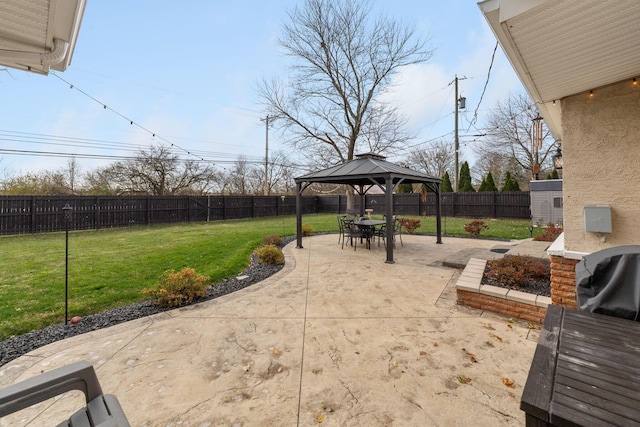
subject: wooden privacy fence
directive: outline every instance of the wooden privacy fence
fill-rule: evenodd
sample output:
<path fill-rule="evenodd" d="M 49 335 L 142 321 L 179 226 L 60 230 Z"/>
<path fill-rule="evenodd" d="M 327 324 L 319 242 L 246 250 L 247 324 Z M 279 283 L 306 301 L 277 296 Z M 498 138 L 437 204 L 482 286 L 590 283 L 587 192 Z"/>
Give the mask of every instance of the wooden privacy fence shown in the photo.
<path fill-rule="evenodd" d="M 530 219 L 530 192 L 479 192 L 477 193 L 441 193 L 441 200 L 442 215 L 452 217 Z M 426 200 L 422 200 L 422 195 L 417 193 L 410 193 L 406 194 L 394 194 L 394 204 L 393 211 L 398 215 L 431 216 L 436 215 L 436 201 L 434 193 L 426 193 Z M 319 209 L 322 212 L 346 212 L 347 198 L 343 195 L 335 195 L 333 196 L 320 196 Z M 373 214 L 385 214 L 385 197 L 382 193 L 373 195 L 365 195 L 365 209 L 373 209 Z M 359 209 L 360 200 L 356 195 L 356 203 Z"/>
<path fill-rule="evenodd" d="M 295 215 L 295 196 L 190 196 L 136 196 L 124 197 L 66 196 L 55 197 L 39 196 L 0 196 L 0 234 L 5 235 L 64 231 L 68 225 L 70 230 L 80 230 L 187 222 L 204 222 L 221 220 Z M 530 219 L 530 201 L 528 192 L 497 193 L 442 193 L 442 216 L 482 218 L 511 218 Z M 435 195 L 428 193 L 425 201 L 420 194 L 394 194 L 394 212 L 401 215 L 435 215 Z M 331 196 L 303 196 L 303 214 L 328 213 L 346 213 L 346 196 Z M 374 214 L 385 213 L 384 195 L 366 195 L 364 208 L 373 209 Z M 68 203 L 72 208 L 69 224 L 65 220 L 63 207 Z M 359 206 L 359 197 L 355 201 Z"/>

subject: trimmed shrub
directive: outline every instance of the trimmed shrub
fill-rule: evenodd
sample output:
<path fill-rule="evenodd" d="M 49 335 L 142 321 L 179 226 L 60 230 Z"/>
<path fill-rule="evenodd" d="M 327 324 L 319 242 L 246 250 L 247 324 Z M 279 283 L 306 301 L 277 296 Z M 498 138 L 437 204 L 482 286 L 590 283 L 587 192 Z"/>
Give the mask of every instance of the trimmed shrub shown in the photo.
<path fill-rule="evenodd" d="M 281 236 L 280 236 L 276 234 L 272 235 L 263 237 L 262 241 L 263 245 L 269 245 L 269 244 L 277 246 L 281 245 L 283 240 Z"/>
<path fill-rule="evenodd" d="M 481 233 L 483 231 L 489 228 L 488 227 L 483 221 L 477 221 L 477 220 L 470 223 L 469 223 L 464 226 L 465 231 L 467 231 L 470 235 L 474 237 L 478 237 Z"/>
<path fill-rule="evenodd" d="M 305 236 L 309 236 L 311 235 L 313 230 L 311 225 L 307 224 L 302 224 L 302 235 Z"/>
<path fill-rule="evenodd" d="M 533 239 L 535 241 L 541 241 L 552 242 L 556 240 L 559 235 L 563 232 L 563 228 L 552 226 L 547 226 L 543 232 L 543 233 Z"/>
<path fill-rule="evenodd" d="M 542 280 L 548 280 L 550 275 L 550 265 L 549 260 L 530 256 L 512 255 L 507 255 L 499 259 L 488 261 L 486 266 L 485 275 L 508 287 L 521 288 L 525 286 L 529 281 Z"/>
<path fill-rule="evenodd" d="M 410 219 L 406 218 L 403 218 L 398 220 L 401 224 L 409 234 L 413 234 L 417 228 L 419 228 L 421 224 L 421 221 L 419 220 Z"/>
<path fill-rule="evenodd" d="M 280 264 L 284 263 L 284 255 L 281 249 L 272 244 L 267 244 L 257 249 L 256 252 L 259 262 L 263 264 Z"/>
<path fill-rule="evenodd" d="M 184 267 L 181 271 L 177 272 L 173 269 L 165 271 L 156 283 L 154 288 L 144 289 L 143 294 L 152 296 L 156 299 L 158 304 L 163 307 L 178 307 L 192 303 L 195 299 L 204 297 L 209 281 L 209 277 L 197 274 L 193 268 Z"/>

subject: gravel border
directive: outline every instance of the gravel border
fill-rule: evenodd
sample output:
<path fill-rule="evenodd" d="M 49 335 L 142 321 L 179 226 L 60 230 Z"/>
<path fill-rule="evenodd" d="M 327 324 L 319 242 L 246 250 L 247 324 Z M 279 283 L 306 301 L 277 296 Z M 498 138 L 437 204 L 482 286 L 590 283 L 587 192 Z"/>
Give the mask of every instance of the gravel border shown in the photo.
<path fill-rule="evenodd" d="M 166 311 L 173 308 L 163 308 L 151 301 L 146 301 L 83 317 L 79 323 L 66 325 L 62 323 L 57 324 L 21 335 L 12 337 L 0 342 L 0 367 L 15 359 L 38 348 L 54 342 L 88 332 L 97 330 L 124 322 Z M 227 279 L 210 286 L 207 290 L 206 296 L 193 303 L 197 303 L 213 299 L 239 290 L 264 280 L 282 269 L 284 265 L 262 265 L 258 261 L 254 253 L 251 258 L 250 266 L 236 277 Z M 295 239 L 295 237 L 286 237 L 280 246 L 281 248 Z M 241 280 L 237 278 L 247 276 Z"/>

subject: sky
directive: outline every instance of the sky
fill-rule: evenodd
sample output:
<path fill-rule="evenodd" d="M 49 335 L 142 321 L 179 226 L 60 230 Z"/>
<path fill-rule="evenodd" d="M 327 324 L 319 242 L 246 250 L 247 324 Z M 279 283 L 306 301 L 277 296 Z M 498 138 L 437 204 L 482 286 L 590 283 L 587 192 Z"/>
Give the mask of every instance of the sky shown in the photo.
<path fill-rule="evenodd" d="M 0 70 L 0 175 L 6 176 L 65 167 L 70 156 L 74 155 L 81 172 L 89 171 L 154 144 L 174 144 L 185 158 L 202 158 L 228 170 L 241 155 L 250 161 L 263 162 L 265 153 L 265 112 L 257 92 L 258 82 L 276 77 L 286 79 L 290 62 L 276 42 L 288 13 L 295 5 L 302 6 L 302 0 L 273 0 L 225 2 L 205 0 L 173 1 L 88 0 L 71 65 L 65 72 L 53 72 L 46 76 L 10 69 Z M 460 111 L 461 158 L 473 162 L 473 135 L 478 133 L 496 103 L 523 89 L 514 71 L 498 46 L 488 83 L 484 90 L 496 40 L 474 0 L 437 0 L 373 0 L 374 14 L 387 14 L 414 28 L 419 36 L 427 37 L 434 54 L 427 63 L 403 68 L 395 77 L 392 92 L 384 96 L 408 118 L 407 130 L 417 137 L 409 144 L 419 148 L 438 138 L 453 142 L 455 97 L 452 82 L 458 75 L 460 96 L 466 97 L 466 110 Z M 269 133 L 269 152 L 282 151 L 291 155 L 292 151 L 273 131 Z M 400 161 L 402 154 L 388 157 L 392 161 Z M 477 120 L 470 126 L 477 108 Z"/>

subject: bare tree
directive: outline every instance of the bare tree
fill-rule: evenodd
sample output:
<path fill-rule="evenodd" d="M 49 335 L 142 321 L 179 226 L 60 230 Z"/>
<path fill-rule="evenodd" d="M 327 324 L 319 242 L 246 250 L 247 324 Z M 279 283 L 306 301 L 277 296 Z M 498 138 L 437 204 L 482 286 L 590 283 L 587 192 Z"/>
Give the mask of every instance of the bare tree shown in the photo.
<path fill-rule="evenodd" d="M 474 165 L 474 169 L 472 173 L 474 181 L 482 181 L 490 171 L 497 186 L 501 187 L 506 172 L 510 172 L 512 178 L 517 180 L 521 188 L 528 188 L 530 178 L 530 171 L 525 170 L 516 162 L 514 158 L 504 153 L 495 152 L 493 153 L 486 153 L 480 157 Z"/>
<path fill-rule="evenodd" d="M 286 194 L 295 185 L 293 180 L 294 174 L 294 166 L 283 151 L 276 151 L 270 154 L 271 160 L 269 167 L 267 181 L 269 189 L 269 194 L 277 193 Z M 253 165 L 250 169 L 251 188 L 255 186 L 254 181 L 263 185 L 264 181 L 264 168 Z"/>
<path fill-rule="evenodd" d="M 455 157 L 453 144 L 444 140 L 436 140 L 425 148 L 419 149 L 415 149 L 411 151 L 407 160 L 409 166 L 417 170 L 423 171 L 428 175 L 439 178 L 443 176 L 445 172 L 451 171 L 454 166 Z"/>
<path fill-rule="evenodd" d="M 391 78 L 402 66 L 425 62 L 433 53 L 425 47 L 426 41 L 415 36 L 415 30 L 387 17 L 372 18 L 370 2 L 359 0 L 306 0 L 302 8 L 296 7 L 289 14 L 290 21 L 283 26 L 283 33 L 278 42 L 288 56 L 294 59 L 289 79 L 285 84 L 276 80 L 270 83 L 264 81 L 258 89 L 271 114 L 278 119 L 274 123 L 283 133 L 285 139 L 316 165 L 321 166 L 352 160 L 357 150 L 364 149 L 382 153 L 385 149 L 407 140 L 408 136 L 402 129 L 404 122 L 393 107 L 379 102 L 379 96 L 391 83 Z"/>
<path fill-rule="evenodd" d="M 116 188 L 118 194 L 177 195 L 182 194 L 202 194 L 208 192 L 214 178 L 212 166 L 193 160 L 182 160 L 166 146 L 152 146 L 147 150 L 141 150 L 136 158 L 129 160 L 114 163 L 101 171 L 102 176 Z"/>
<path fill-rule="evenodd" d="M 228 172 L 225 181 L 226 181 L 225 190 L 230 194 L 238 194 L 240 195 L 253 194 L 253 190 L 251 183 L 251 170 L 252 168 L 249 162 L 247 161 L 246 156 L 239 156 L 232 169 Z M 259 182 L 259 178 L 254 178 Z"/>
<path fill-rule="evenodd" d="M 84 174 L 84 182 L 83 191 L 87 194 L 93 195 L 112 196 L 118 195 L 119 189 L 116 183 L 111 180 L 110 167 L 103 167 L 88 172 Z"/>
<path fill-rule="evenodd" d="M 502 176 L 502 173 L 497 174 L 495 168 L 498 162 L 501 162 L 501 168 L 505 171 L 509 168 L 512 175 L 522 176 L 526 170 L 530 180 L 534 175 L 534 166 L 536 162 L 536 153 L 532 145 L 532 130 L 534 118 L 539 116 L 534 104 L 525 94 L 511 94 L 508 99 L 498 104 L 491 114 L 485 131 L 487 136 L 474 148 L 486 173 L 491 170 L 493 177 Z M 547 127 L 543 123 L 542 140 L 542 147 L 538 149 L 537 159 L 540 166 L 551 160 L 551 151 L 556 146 Z"/>
<path fill-rule="evenodd" d="M 76 194 L 77 188 L 77 182 L 79 178 L 80 172 L 80 168 L 77 161 L 75 157 L 70 157 L 67 161 L 65 166 L 60 171 L 66 178 L 68 187 L 69 187 L 71 194 Z"/>

